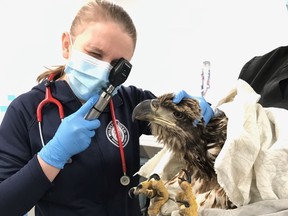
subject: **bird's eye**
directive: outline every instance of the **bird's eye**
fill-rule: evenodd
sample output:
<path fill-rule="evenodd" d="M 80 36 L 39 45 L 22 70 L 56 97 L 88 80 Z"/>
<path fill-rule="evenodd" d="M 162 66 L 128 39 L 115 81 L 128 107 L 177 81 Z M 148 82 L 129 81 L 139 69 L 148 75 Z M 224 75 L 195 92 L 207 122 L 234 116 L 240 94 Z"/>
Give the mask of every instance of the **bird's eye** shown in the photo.
<path fill-rule="evenodd" d="M 180 119 L 184 118 L 183 117 L 183 113 L 179 112 L 173 112 L 173 113 L 175 117 L 175 118 Z"/>

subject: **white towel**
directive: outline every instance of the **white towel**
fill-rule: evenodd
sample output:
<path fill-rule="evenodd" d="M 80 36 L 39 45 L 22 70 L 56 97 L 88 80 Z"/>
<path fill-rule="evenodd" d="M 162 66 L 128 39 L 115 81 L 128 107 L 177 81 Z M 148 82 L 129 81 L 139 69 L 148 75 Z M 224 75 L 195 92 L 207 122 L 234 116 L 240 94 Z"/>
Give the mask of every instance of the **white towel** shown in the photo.
<path fill-rule="evenodd" d="M 238 80 L 237 86 L 233 89 L 217 104 L 216 108 L 224 111 L 228 118 L 227 139 L 220 153 L 215 162 L 215 167 L 220 185 L 224 188 L 232 202 L 239 207 L 240 206 L 263 200 L 288 199 L 288 110 L 277 108 L 264 108 L 257 103 L 260 97 L 244 80 Z M 148 178 L 152 173 L 158 173 L 164 180 L 168 180 L 184 167 L 184 162 L 175 157 L 173 153 L 164 147 L 161 151 L 143 165 L 137 174 L 141 175 Z"/>
<path fill-rule="evenodd" d="M 225 112 L 228 118 L 227 139 L 220 153 L 215 162 L 215 169 L 217 173 L 219 183 L 225 190 L 232 202 L 238 206 L 240 206 L 262 200 L 279 199 L 288 198 L 288 128 L 287 124 L 288 120 L 288 110 L 277 108 L 264 108 L 257 103 L 260 97 L 245 81 L 239 80 L 236 88 L 231 91 L 227 96 L 222 99 L 216 107 Z"/>
<path fill-rule="evenodd" d="M 150 178 L 150 175 L 155 174 L 155 173 L 159 175 L 163 181 L 167 181 L 174 177 L 182 168 L 185 168 L 185 163 L 182 158 L 175 157 L 173 152 L 172 152 L 164 146 L 160 151 L 145 163 L 135 175 L 137 174 L 146 178 Z"/>

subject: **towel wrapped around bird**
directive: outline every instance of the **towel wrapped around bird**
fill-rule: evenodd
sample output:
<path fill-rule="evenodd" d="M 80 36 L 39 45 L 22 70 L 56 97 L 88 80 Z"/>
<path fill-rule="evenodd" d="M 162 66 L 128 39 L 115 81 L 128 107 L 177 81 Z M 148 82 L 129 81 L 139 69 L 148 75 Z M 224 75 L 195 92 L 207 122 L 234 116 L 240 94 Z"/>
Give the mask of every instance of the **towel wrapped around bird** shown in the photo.
<path fill-rule="evenodd" d="M 240 79 L 235 87 L 222 99 L 218 103 L 215 107 L 216 115 L 220 110 L 220 118 L 227 120 L 218 120 L 217 124 L 222 124 L 222 128 L 225 134 L 221 133 L 211 135 L 209 142 L 204 142 L 206 152 L 188 147 L 177 150 L 191 151 L 195 154 L 193 160 L 199 161 L 200 165 L 190 161 L 188 164 L 192 170 L 188 170 L 191 175 L 192 190 L 196 200 L 199 215 L 210 215 L 208 211 L 215 212 L 215 208 L 222 212 L 219 215 L 229 211 L 229 215 L 240 215 L 244 208 L 249 208 L 250 215 L 260 215 L 268 213 L 274 213 L 286 211 L 283 206 L 288 206 L 288 131 L 287 123 L 288 117 L 288 110 L 277 108 L 264 108 L 258 102 L 260 96 L 244 81 Z M 179 179 L 183 179 L 183 169 L 187 170 L 187 160 L 193 158 L 188 156 L 179 157 L 179 152 L 175 152 L 172 146 L 166 143 L 172 139 L 168 140 L 158 139 L 159 142 L 163 142 L 164 148 L 141 167 L 137 174 L 147 178 L 153 174 L 158 174 L 163 182 L 170 196 L 166 203 L 163 205 L 159 215 L 181 215 L 179 212 L 183 205 L 179 204 L 175 198 L 179 192 L 183 192 L 179 183 Z M 209 160 L 215 157 L 212 165 L 214 173 L 208 169 L 203 173 L 211 173 L 210 176 L 199 172 L 195 175 L 193 169 L 206 169 L 205 165 L 210 166 Z M 199 124 L 201 130 L 209 130 L 204 133 L 214 133 L 210 130 L 209 122 L 206 127 L 198 117 Z M 272 208 L 267 210 L 267 201 L 273 203 Z M 200 131 L 193 131 L 198 134 L 197 139 L 204 139 L 203 135 L 199 135 Z M 154 135 L 159 133 L 160 129 L 154 126 Z M 217 136 L 223 136 L 219 139 L 220 144 L 213 143 L 213 138 L 217 143 Z M 209 188 L 202 189 L 204 182 L 205 185 L 210 184 Z M 216 130 L 220 130 L 214 121 Z M 265 208 L 260 207 L 262 203 L 265 204 Z M 181 117 L 179 113 L 175 113 L 177 117 Z M 218 205 L 219 197 L 222 199 Z M 253 204 L 256 208 L 250 208 Z M 195 130 L 195 123 L 192 130 Z M 200 140 L 193 140 L 196 142 Z"/>

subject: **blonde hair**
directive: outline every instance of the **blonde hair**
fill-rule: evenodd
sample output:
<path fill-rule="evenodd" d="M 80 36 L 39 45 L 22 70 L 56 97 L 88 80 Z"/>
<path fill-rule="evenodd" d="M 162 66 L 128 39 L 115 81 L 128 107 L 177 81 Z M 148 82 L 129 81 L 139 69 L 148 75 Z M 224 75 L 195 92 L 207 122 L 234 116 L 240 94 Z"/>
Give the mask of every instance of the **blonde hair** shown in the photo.
<path fill-rule="evenodd" d="M 129 35 L 133 41 L 135 49 L 137 38 L 137 34 L 135 26 L 131 18 L 125 10 L 120 6 L 108 1 L 100 0 L 90 0 L 80 8 L 75 17 L 71 25 L 70 30 L 70 34 L 73 36 L 77 36 L 82 31 L 81 27 L 88 23 L 92 22 L 107 21 L 112 21 L 120 25 L 123 29 Z M 54 69 L 50 69 L 44 72 L 37 77 L 37 82 L 40 82 L 47 78 L 51 73 L 55 73 L 59 77 L 63 76 L 65 67 L 66 66 L 62 65 L 57 67 Z"/>

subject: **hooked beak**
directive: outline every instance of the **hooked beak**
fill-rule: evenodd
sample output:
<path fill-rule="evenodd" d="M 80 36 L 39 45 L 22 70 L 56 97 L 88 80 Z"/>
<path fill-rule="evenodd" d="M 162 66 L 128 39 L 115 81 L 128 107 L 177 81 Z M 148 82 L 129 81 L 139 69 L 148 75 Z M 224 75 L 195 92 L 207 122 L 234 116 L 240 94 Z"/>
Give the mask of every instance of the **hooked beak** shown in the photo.
<path fill-rule="evenodd" d="M 136 118 L 138 120 L 149 121 L 153 120 L 155 117 L 156 112 L 159 107 L 160 103 L 157 99 L 147 99 L 138 104 L 134 109 L 132 113 L 132 118 L 133 122 Z"/>
<path fill-rule="evenodd" d="M 162 107 L 161 106 L 160 101 L 157 99 L 149 99 L 143 101 L 137 105 L 134 109 L 132 113 L 132 120 L 134 121 L 135 119 L 145 121 L 159 125 L 171 127 L 175 127 L 175 119 L 173 119 L 173 114 L 166 109 Z"/>

